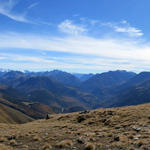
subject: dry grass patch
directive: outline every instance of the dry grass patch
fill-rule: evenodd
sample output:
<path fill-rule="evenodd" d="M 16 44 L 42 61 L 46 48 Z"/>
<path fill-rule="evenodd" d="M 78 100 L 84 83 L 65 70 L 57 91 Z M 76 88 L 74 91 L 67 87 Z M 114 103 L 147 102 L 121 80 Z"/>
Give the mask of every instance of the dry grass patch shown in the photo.
<path fill-rule="evenodd" d="M 41 138 L 40 137 L 36 135 L 36 136 L 33 137 L 33 140 L 36 141 L 41 141 Z"/>
<path fill-rule="evenodd" d="M 96 148 L 95 144 L 93 143 L 88 142 L 88 143 L 85 144 L 85 146 L 84 150 L 95 150 Z"/>
<path fill-rule="evenodd" d="M 42 150 L 52 150 L 52 146 L 50 144 L 46 143 L 43 147 Z"/>
<path fill-rule="evenodd" d="M 0 150 L 13 150 L 13 148 L 9 146 L 3 145 L 5 144 L 0 144 Z"/>
<path fill-rule="evenodd" d="M 4 142 L 8 140 L 7 139 L 6 137 L 0 137 L 0 142 Z"/>
<path fill-rule="evenodd" d="M 72 141 L 70 140 L 64 140 L 62 141 L 56 145 L 56 147 L 63 148 L 68 147 L 72 147 L 73 145 Z"/>
<path fill-rule="evenodd" d="M 14 145 L 18 145 L 17 144 L 16 140 L 10 140 L 9 144 L 10 142 L 10 145 L 16 146 Z"/>

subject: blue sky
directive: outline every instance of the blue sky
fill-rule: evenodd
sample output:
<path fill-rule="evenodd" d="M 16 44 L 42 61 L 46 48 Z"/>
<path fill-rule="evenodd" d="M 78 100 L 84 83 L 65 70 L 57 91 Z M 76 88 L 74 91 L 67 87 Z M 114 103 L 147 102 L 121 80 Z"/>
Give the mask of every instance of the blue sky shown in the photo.
<path fill-rule="evenodd" d="M 149 12 L 150 14 L 150 1 L 148 0 L 89 0 L 13 0 L 0 0 L 0 68 L 4 68 L 18 70 L 25 70 L 40 71 L 58 69 L 70 72 L 75 72 L 90 73 L 88 72 L 98 73 L 110 70 L 126 70 L 138 72 L 145 71 L 150 71 L 150 23 Z"/>

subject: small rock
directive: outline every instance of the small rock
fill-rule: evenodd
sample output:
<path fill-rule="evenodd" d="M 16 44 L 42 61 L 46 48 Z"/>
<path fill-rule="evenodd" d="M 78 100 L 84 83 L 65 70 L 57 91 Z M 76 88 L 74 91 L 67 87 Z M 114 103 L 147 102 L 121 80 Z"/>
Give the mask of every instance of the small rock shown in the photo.
<path fill-rule="evenodd" d="M 80 123 L 84 121 L 85 120 L 86 120 L 84 116 L 78 116 L 77 118 L 77 122 Z"/>
<path fill-rule="evenodd" d="M 87 124 L 91 125 L 95 123 L 94 121 L 87 122 L 89 123 Z"/>
<path fill-rule="evenodd" d="M 140 126 L 139 128 L 133 127 L 133 131 L 134 130 L 137 132 L 141 131 L 141 130 Z"/>
<path fill-rule="evenodd" d="M 114 115 L 114 112 L 112 111 L 104 111 L 103 114 L 106 115 Z"/>
<path fill-rule="evenodd" d="M 104 123 L 108 120 L 106 119 L 105 119 L 100 120 Z"/>
<path fill-rule="evenodd" d="M 86 110 L 84 111 L 79 112 L 79 114 L 86 114 L 90 112 L 91 111 Z"/>
<path fill-rule="evenodd" d="M 45 136 L 48 136 L 48 133 L 46 131 Z"/>
<path fill-rule="evenodd" d="M 46 120 L 50 119 L 51 118 L 50 114 L 47 114 L 46 116 Z"/>
<path fill-rule="evenodd" d="M 139 147 L 140 147 L 144 144 L 141 142 L 140 142 L 136 145 Z"/>
<path fill-rule="evenodd" d="M 108 126 L 110 124 L 110 120 L 109 119 L 105 121 L 104 124 L 106 126 Z"/>
<path fill-rule="evenodd" d="M 80 144 L 84 144 L 85 142 L 85 141 L 84 137 L 79 137 L 77 140 L 78 143 Z"/>
<path fill-rule="evenodd" d="M 132 138 L 135 140 L 136 140 L 140 139 L 137 137 Z"/>
<path fill-rule="evenodd" d="M 120 141 L 120 139 L 118 135 L 115 135 L 114 137 L 114 141 Z"/>
<path fill-rule="evenodd" d="M 12 135 L 10 136 L 8 136 L 7 139 L 10 140 L 16 139 L 16 136 Z"/>
<path fill-rule="evenodd" d="M 107 111 L 108 116 L 109 115 L 113 115 L 113 111 Z"/>

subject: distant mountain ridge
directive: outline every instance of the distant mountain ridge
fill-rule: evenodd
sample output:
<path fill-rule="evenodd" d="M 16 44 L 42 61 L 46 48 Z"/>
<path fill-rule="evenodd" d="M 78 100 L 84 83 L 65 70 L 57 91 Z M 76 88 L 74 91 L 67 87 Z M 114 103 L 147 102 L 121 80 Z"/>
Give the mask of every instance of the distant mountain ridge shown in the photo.
<path fill-rule="evenodd" d="M 117 87 L 117 91 L 115 95 L 110 99 L 108 99 L 100 104 L 104 107 L 116 107 L 132 105 L 142 104 L 145 103 L 150 102 L 150 72 L 141 72 L 129 80 L 125 83 Z"/>
<path fill-rule="evenodd" d="M 81 80 L 81 81 L 85 81 L 92 77 L 93 76 L 95 75 L 91 73 L 87 74 L 74 73 L 72 74 Z"/>
<path fill-rule="evenodd" d="M 73 74 L 58 70 L 48 71 L 44 72 L 16 71 L 9 70 L 11 71 L 3 71 L 0 78 L 0 95 L 2 95 L 0 99 L 1 104 L 5 105 L 22 113 L 30 117 L 35 119 L 44 117 L 48 113 L 58 113 L 73 112 L 77 111 L 88 110 L 103 107 L 114 107 L 130 105 L 135 105 L 150 102 L 150 72 L 142 72 L 138 74 L 133 72 L 129 72 L 122 70 L 110 71 L 98 74 Z"/>
<path fill-rule="evenodd" d="M 96 95 L 101 98 L 102 97 L 105 95 L 105 91 L 108 91 L 106 90 L 113 87 L 113 88 L 128 81 L 130 79 L 136 75 L 136 74 L 132 72 L 122 71 L 116 70 L 118 71 L 112 71 L 106 72 L 99 74 L 97 74 L 93 76 L 87 80 L 82 83 L 80 87 L 81 90 L 84 91 L 92 93 L 95 95 Z"/>
<path fill-rule="evenodd" d="M 18 71 L 13 71 L 7 72 L 2 76 L 0 80 L 1 84 L 3 84 L 11 88 L 10 90 L 3 91 L 4 94 L 5 92 L 5 98 L 11 100 L 11 103 L 19 103 L 22 107 L 22 103 L 19 101 L 28 101 L 28 103 L 32 102 L 41 104 L 40 103 L 45 105 L 51 109 L 50 113 L 53 112 L 53 113 L 78 111 L 83 110 L 94 108 L 96 108 L 97 102 L 97 98 L 94 96 L 90 94 L 83 92 L 79 91 L 79 90 L 74 88 L 75 84 L 72 83 L 72 81 L 76 81 L 78 87 L 80 83 L 80 80 L 71 74 L 55 70 L 51 72 L 37 72 L 39 73 L 28 72 L 26 73 Z M 34 111 L 35 116 L 30 114 L 28 115 L 35 118 L 37 118 L 37 109 L 35 113 Z M 66 80 L 66 84 L 62 83 Z M 71 85 L 69 87 L 69 81 Z M 59 74 L 61 76 L 58 78 Z M 61 80 L 61 77 L 63 81 L 59 81 Z M 39 115 L 39 119 L 40 117 L 42 115 Z M 15 100 L 18 99 L 17 101 Z"/>

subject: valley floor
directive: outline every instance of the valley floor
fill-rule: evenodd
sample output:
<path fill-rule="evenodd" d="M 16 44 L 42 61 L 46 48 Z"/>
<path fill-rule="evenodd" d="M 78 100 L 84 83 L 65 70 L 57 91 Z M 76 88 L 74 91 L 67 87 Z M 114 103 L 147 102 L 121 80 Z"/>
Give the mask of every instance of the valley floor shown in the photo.
<path fill-rule="evenodd" d="M 109 109 L 100 109 L 91 111 L 65 114 L 52 115 L 50 119 L 46 120 L 39 120 L 24 124 L 19 125 L 17 124 L 0 124 L 0 150 L 51 150 L 57 150 L 61 149 L 70 150 L 117 150 L 121 149 L 124 150 L 149 150 L 150 148 L 150 104 L 144 104 L 144 105 L 125 107 L 121 108 Z"/>

